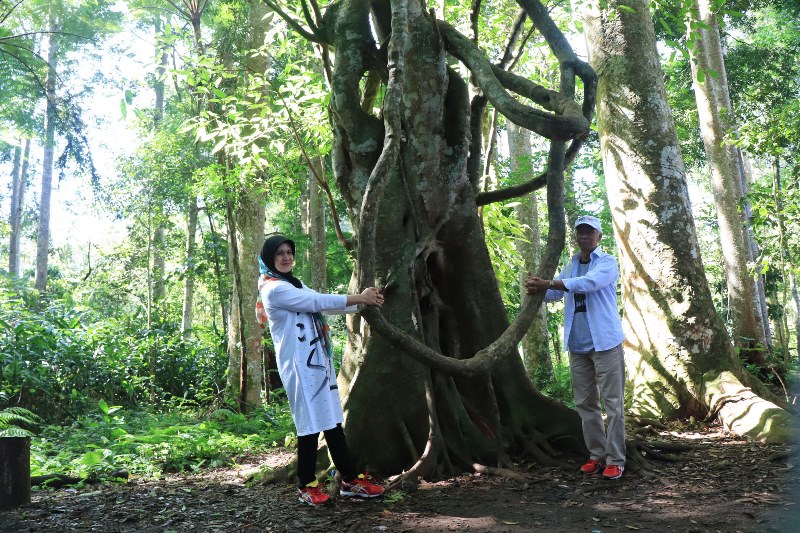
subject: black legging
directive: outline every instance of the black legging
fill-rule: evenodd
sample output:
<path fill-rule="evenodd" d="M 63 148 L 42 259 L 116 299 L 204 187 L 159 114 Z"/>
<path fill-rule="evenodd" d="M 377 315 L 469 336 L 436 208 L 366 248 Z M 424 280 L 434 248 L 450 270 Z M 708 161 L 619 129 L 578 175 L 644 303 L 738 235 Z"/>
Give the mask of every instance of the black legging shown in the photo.
<path fill-rule="evenodd" d="M 344 432 L 341 423 L 334 428 L 324 431 L 325 440 L 334 464 L 344 480 L 349 481 L 358 475 L 352 464 Z M 319 433 L 315 433 L 298 437 L 297 449 L 298 455 L 298 484 L 301 489 L 316 478 L 317 446 Z"/>

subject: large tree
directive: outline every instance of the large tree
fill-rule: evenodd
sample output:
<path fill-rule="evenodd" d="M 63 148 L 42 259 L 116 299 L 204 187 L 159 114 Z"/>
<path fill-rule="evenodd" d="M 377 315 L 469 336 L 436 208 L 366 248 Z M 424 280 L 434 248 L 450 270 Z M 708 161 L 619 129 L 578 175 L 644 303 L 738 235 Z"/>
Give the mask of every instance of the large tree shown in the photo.
<path fill-rule="evenodd" d="M 542 301 L 527 298 L 510 327 L 486 248 L 477 204 L 520 195 L 547 184 L 549 215 L 548 245 L 539 273 L 552 278 L 564 242 L 563 171 L 587 134 L 594 102 L 594 72 L 576 56 L 539 1 L 527 0 L 518 2 L 560 62 L 561 88 L 551 91 L 492 64 L 479 46 L 476 30 L 471 40 L 447 22 L 429 14 L 420 0 L 373 1 L 345 0 L 330 5 L 323 17 L 315 3 L 303 3 L 306 21 L 302 23 L 273 0 L 266 1 L 307 38 L 333 48 L 332 93 L 334 140 L 334 174 L 356 232 L 358 264 L 353 284 L 383 286 L 388 301 L 382 311 L 366 310 L 351 322 L 348 348 L 339 378 L 347 419 L 346 428 L 355 456 L 381 472 L 407 470 L 409 475 L 430 475 L 503 462 L 509 453 L 526 453 L 545 460 L 554 449 L 582 449 L 577 415 L 538 393 L 527 378 L 516 348 Z M 552 140 L 547 171 L 524 186 L 479 197 L 482 100 L 488 101 L 506 119 Z M 374 100 L 366 90 L 371 76 L 386 88 L 382 100 Z M 577 75 L 584 81 L 583 108 L 573 98 Z M 469 73 L 479 93 L 473 101 L 463 73 Z M 480 3 L 475 3 L 474 21 L 480 17 Z"/>
<path fill-rule="evenodd" d="M 746 195 L 748 189 L 741 150 L 727 139 L 736 137 L 735 117 L 731 103 L 717 15 L 711 0 L 695 0 L 686 19 L 693 86 L 705 150 L 710 167 L 719 228 L 720 241 L 726 274 L 729 312 L 731 318 L 734 343 L 752 363 L 764 364 L 763 352 L 767 345 L 769 323 L 764 320 L 766 313 L 761 311 L 766 304 L 763 288 L 749 270 L 755 260 L 754 245 L 749 227 L 749 204 Z"/>
<path fill-rule="evenodd" d="M 718 414 L 723 423 L 732 430 L 766 440 L 785 440 L 788 436 L 788 413 L 758 395 L 769 396 L 762 385 L 745 371 L 737 359 L 725 327 L 715 312 L 705 275 L 690 208 L 683 160 L 666 96 L 650 11 L 643 0 L 614 0 L 600 7 L 596 3 L 585 24 L 591 62 L 598 73 L 598 129 L 615 235 L 619 249 L 628 377 L 633 387 L 633 412 L 654 415 L 703 417 Z"/>

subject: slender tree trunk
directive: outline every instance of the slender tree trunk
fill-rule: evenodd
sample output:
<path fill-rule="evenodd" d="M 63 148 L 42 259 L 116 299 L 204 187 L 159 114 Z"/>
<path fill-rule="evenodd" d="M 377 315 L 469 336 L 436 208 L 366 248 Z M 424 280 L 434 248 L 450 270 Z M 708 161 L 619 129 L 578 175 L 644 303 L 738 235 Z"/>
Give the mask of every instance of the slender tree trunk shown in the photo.
<path fill-rule="evenodd" d="M 765 330 L 758 307 L 760 300 L 757 295 L 755 280 L 747 268 L 750 258 L 748 209 L 739 210 L 746 193 L 742 155 L 737 147 L 726 143 L 725 138 L 735 127 L 716 13 L 712 12 L 711 0 L 696 0 L 687 21 L 687 33 L 700 35 L 690 50 L 693 85 L 699 116 L 700 127 L 711 171 L 714 196 L 716 201 L 720 240 L 727 281 L 728 305 L 733 332 L 733 341 L 750 363 L 764 365 L 763 349 L 767 346 Z"/>
<path fill-rule="evenodd" d="M 787 252 L 786 233 L 786 226 L 784 218 L 784 209 L 782 193 L 782 175 L 781 170 L 780 159 L 777 155 L 773 161 L 773 200 L 776 210 L 775 216 L 778 222 L 778 247 L 780 251 L 781 273 L 781 313 L 778 318 L 781 322 L 780 326 L 783 333 L 784 359 L 784 366 L 788 368 L 790 361 L 790 338 L 788 318 L 788 297 L 790 282 L 787 274 L 790 269 L 790 264 Z"/>
<path fill-rule="evenodd" d="M 313 170 L 309 169 L 308 178 L 308 232 L 311 238 L 311 244 L 309 248 L 310 278 L 311 287 L 318 292 L 327 292 L 327 248 L 325 218 L 325 199 L 320 186 L 317 181 L 315 174 L 320 177 L 324 176 L 324 157 L 312 158 Z"/>
<path fill-rule="evenodd" d="M 220 259 L 221 255 L 217 251 L 219 247 L 214 245 L 213 250 L 213 260 L 216 284 L 217 284 L 217 296 L 220 306 L 220 315 L 223 332 L 222 338 L 227 340 L 228 336 L 227 329 L 229 321 L 228 314 L 229 316 L 229 296 L 225 288 L 225 284 L 223 278 L 223 272 L 229 270 L 221 265 Z M 216 231 L 214 222 L 210 210 L 206 209 L 207 220 L 209 225 L 210 237 L 214 243 L 222 243 L 223 237 Z"/>
<path fill-rule="evenodd" d="M 37 242 L 37 255 L 34 287 L 42 294 L 46 289 L 49 258 L 51 202 L 53 167 L 55 141 L 57 94 L 56 96 L 57 67 L 59 48 L 59 33 L 60 23 L 58 15 L 58 3 L 54 2 L 50 7 L 48 28 L 50 32 L 48 40 L 48 72 L 45 84 L 46 107 L 45 118 L 45 137 L 41 186 Z"/>
<path fill-rule="evenodd" d="M 549 351 L 549 337 L 547 329 L 547 321 L 546 306 L 542 305 L 538 311 L 527 333 L 521 343 L 523 362 L 531 380 L 538 385 L 543 381 L 553 381 L 553 369 Z M 528 273 L 538 272 L 540 266 L 542 251 L 540 230 L 539 230 L 537 193 L 533 192 L 520 199 L 519 205 L 515 209 L 515 214 L 518 220 L 525 228 L 525 238 L 527 242 L 518 242 L 517 249 L 524 262 L 524 269 L 520 274 L 521 290 L 525 292 L 523 282 Z M 531 136 L 529 131 L 510 123 L 507 126 L 511 173 L 515 175 L 520 175 L 528 179 L 533 173 L 531 166 Z"/>
<path fill-rule="evenodd" d="M 20 268 L 20 250 L 22 217 L 25 203 L 25 195 L 27 188 L 29 159 L 31 140 L 26 138 L 23 148 L 18 146 L 15 150 L 14 168 L 12 176 L 12 196 L 9 223 L 10 227 L 9 256 L 9 273 L 15 276 L 19 276 Z"/>
<path fill-rule="evenodd" d="M 184 338 L 188 338 L 188 333 L 192 327 L 193 311 L 194 289 L 194 283 L 195 279 L 194 270 L 196 260 L 195 255 L 198 211 L 197 198 L 192 192 L 188 205 L 186 232 L 186 276 L 184 282 L 184 291 L 182 313 L 181 331 Z"/>
<path fill-rule="evenodd" d="M 771 397 L 762 385 L 745 372 L 734 353 L 728 334 L 713 308 L 690 209 L 684 166 L 664 87 L 651 15 L 644 0 L 612 0 L 602 9 L 595 3 L 584 24 L 592 65 L 598 73 L 597 118 L 609 200 L 619 252 L 628 376 L 635 392 L 632 411 L 653 416 L 679 416 L 716 414 L 732 431 L 764 440 L 783 441 L 789 437 L 789 418 L 787 412 L 752 392 Z"/>
<path fill-rule="evenodd" d="M 152 306 L 156 322 L 164 319 L 163 315 L 166 293 L 165 266 L 165 234 L 166 230 L 163 200 L 161 196 L 157 194 L 154 198 L 154 213 L 155 229 L 153 237 L 153 277 Z M 168 57 L 161 42 L 162 24 L 161 17 L 156 15 L 154 22 L 154 28 L 156 39 L 156 54 L 159 59 L 154 87 L 155 91 L 154 116 L 153 125 L 154 129 L 158 130 L 163 119 L 164 107 L 164 89 L 163 76 L 166 71 Z"/>
<path fill-rule="evenodd" d="M 768 352 L 772 352 L 774 343 L 772 332 L 766 293 L 765 275 L 760 273 L 756 277 L 756 290 L 758 311 L 762 319 L 760 319 L 764 329 L 767 347 Z M 757 262 L 760 252 L 752 227 L 748 224 L 747 228 L 746 237 L 749 247 L 749 261 L 754 264 Z M 741 152 L 744 172 L 742 190 L 747 190 L 752 182 L 752 173 L 749 156 L 746 152 Z M 748 199 L 744 204 L 746 217 L 749 221 L 751 217 L 751 205 Z M 762 269 L 757 268 L 758 272 Z"/>

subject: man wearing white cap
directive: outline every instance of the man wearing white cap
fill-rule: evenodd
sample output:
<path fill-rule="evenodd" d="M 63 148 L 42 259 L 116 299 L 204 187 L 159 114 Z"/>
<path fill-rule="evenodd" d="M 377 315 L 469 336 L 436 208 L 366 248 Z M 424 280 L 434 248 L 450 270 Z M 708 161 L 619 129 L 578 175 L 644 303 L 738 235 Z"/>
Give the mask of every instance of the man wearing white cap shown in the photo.
<path fill-rule="evenodd" d="M 586 215 L 575 220 L 575 235 L 580 252 L 573 257 L 556 279 L 550 281 L 530 275 L 524 283 L 528 294 L 545 291 L 545 301 L 565 300 L 564 349 L 569 351 L 571 373 L 576 410 L 581 417 L 585 443 L 590 453 L 589 460 L 579 469 L 586 474 L 597 474 L 601 472 L 604 479 L 619 479 L 623 476 L 626 454 L 624 416 L 624 393 L 625 371 L 622 344 L 624 337 L 617 307 L 616 282 L 620 274 L 615 257 L 597 247 L 603 234 L 599 218 Z M 601 397 L 605 406 L 608 424 L 607 431 L 602 418 Z"/>

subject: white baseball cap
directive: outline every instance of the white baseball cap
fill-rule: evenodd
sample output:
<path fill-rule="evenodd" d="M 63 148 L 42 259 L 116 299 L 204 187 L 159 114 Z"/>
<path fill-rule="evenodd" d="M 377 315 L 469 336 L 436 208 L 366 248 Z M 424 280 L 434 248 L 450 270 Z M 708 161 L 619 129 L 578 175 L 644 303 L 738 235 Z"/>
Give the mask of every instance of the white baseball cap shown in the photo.
<path fill-rule="evenodd" d="M 602 233 L 602 228 L 600 220 L 597 217 L 589 215 L 584 215 L 578 217 L 575 222 L 574 227 L 576 228 L 581 225 L 588 225 Z"/>

